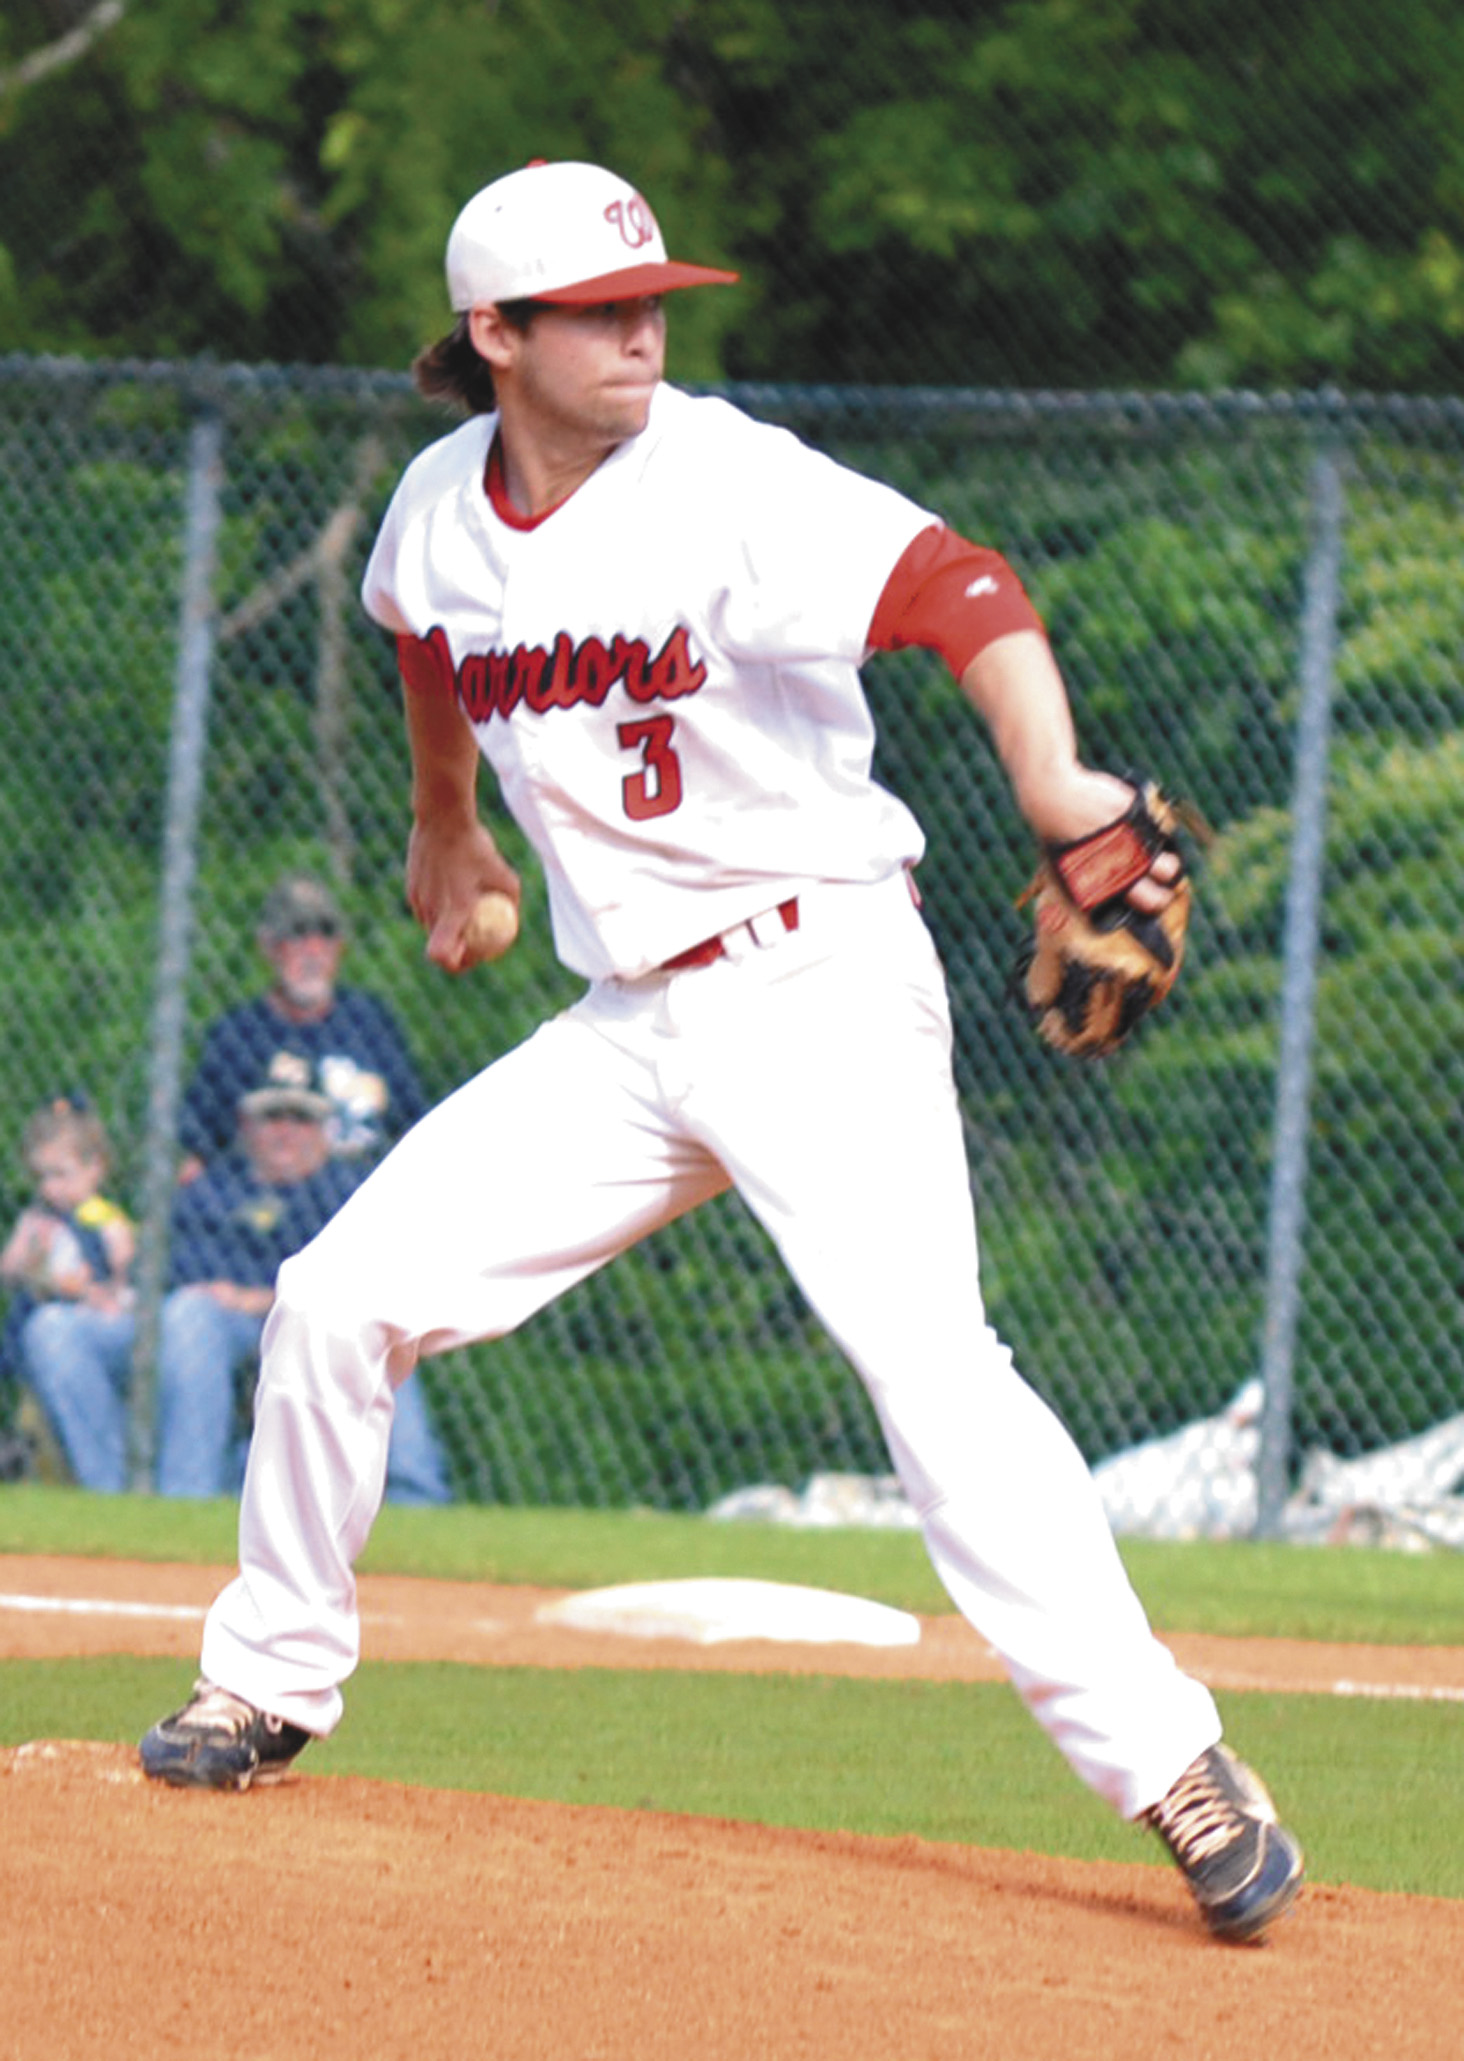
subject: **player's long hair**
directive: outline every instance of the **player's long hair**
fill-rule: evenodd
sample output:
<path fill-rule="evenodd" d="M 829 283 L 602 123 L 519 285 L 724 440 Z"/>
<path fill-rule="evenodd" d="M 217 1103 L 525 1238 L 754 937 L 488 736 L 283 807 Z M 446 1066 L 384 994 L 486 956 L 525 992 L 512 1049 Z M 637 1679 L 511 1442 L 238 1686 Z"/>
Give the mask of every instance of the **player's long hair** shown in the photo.
<path fill-rule="evenodd" d="M 449 333 L 419 353 L 410 367 L 415 388 L 427 400 L 452 406 L 468 414 L 491 413 L 496 406 L 496 393 L 491 368 L 471 340 L 468 314 L 463 314 Z M 515 300 L 497 304 L 506 320 L 518 329 L 526 331 L 540 304 L 531 300 Z"/>

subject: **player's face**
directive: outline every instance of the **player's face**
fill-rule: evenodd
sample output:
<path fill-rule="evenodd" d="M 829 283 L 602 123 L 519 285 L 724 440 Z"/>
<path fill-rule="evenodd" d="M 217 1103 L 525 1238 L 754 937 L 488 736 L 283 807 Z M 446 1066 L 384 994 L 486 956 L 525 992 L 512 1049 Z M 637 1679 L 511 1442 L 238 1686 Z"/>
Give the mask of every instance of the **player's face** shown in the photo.
<path fill-rule="evenodd" d="M 538 310 L 526 330 L 518 333 L 509 374 L 522 425 L 561 444 L 569 439 L 603 451 L 643 431 L 654 392 L 664 372 L 666 333 L 665 309 L 659 296 L 587 306 L 545 306 Z"/>

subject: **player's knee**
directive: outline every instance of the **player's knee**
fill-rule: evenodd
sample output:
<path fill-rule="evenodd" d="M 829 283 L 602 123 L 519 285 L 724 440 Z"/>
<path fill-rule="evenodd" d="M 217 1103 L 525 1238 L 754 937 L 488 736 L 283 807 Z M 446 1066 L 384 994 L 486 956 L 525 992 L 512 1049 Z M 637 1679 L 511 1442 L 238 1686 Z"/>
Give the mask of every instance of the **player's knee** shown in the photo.
<path fill-rule="evenodd" d="M 389 1355 L 400 1342 L 396 1329 L 384 1319 L 376 1301 L 374 1277 L 370 1268 L 342 1268 L 332 1263 L 331 1255 L 311 1245 L 285 1262 L 277 1275 L 275 1298 L 261 1343 L 267 1357 L 341 1365 L 361 1359 L 373 1361 Z"/>
<path fill-rule="evenodd" d="M 317 1332 L 349 1334 L 359 1328 L 363 1316 L 361 1286 L 322 1260 L 313 1245 L 285 1260 L 278 1272 L 269 1326 L 275 1330 L 302 1324 Z"/>

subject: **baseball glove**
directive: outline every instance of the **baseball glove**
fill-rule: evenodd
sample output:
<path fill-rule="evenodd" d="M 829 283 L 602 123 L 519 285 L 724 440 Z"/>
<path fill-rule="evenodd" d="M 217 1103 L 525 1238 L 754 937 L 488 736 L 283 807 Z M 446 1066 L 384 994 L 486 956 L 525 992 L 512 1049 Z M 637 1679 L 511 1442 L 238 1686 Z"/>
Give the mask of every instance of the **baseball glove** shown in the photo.
<path fill-rule="evenodd" d="M 1176 833 L 1181 824 L 1198 827 L 1192 814 L 1166 798 L 1153 781 L 1135 780 L 1135 799 L 1123 816 L 1080 840 L 1048 847 L 1039 870 L 1018 904 L 1033 906 L 1036 934 L 1017 964 L 1015 985 L 1040 1037 L 1061 1052 L 1080 1057 L 1102 1057 L 1116 1050 L 1138 1023 L 1167 996 L 1181 969 L 1190 909 L 1190 887 L 1182 871 L 1168 905 L 1155 915 L 1139 911 L 1126 894 L 1163 853 L 1175 853 L 1184 864 Z"/>

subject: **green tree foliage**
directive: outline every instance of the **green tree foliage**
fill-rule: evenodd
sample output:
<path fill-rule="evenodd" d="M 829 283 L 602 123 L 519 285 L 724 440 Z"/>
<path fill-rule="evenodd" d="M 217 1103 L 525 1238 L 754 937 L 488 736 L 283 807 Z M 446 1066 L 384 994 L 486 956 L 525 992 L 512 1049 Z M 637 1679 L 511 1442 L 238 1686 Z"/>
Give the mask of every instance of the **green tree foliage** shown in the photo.
<path fill-rule="evenodd" d="M 61 29 L 99 16 L 77 0 L 15 0 L 0 27 L 0 343 L 18 349 L 400 364 L 444 325 L 441 246 L 456 209 L 477 185 L 533 156 L 587 156 L 616 164 L 651 194 L 673 244 L 746 273 L 741 293 L 688 296 L 677 330 L 679 376 L 1008 386 L 1341 385 L 1374 390 L 1452 391 L 1464 366 L 1464 24 L 1451 0 L 1393 0 L 1384 23 L 1362 0 L 1302 0 L 1287 10 L 1236 0 L 772 0 L 416 0 L 117 0 L 80 55 L 31 75 Z"/>
<path fill-rule="evenodd" d="M 696 104 L 679 93 L 669 54 L 675 12 L 668 0 L 624 0 L 613 10 L 582 9 L 569 0 L 515 0 L 500 10 L 448 0 L 259 0 L 164 0 L 129 11 L 81 63 L 0 98 L 0 140 L 7 190 L 0 310 L 12 346 L 158 357 L 206 351 L 220 358 L 400 364 L 448 324 L 441 251 L 455 211 L 478 185 L 534 156 L 588 156 L 625 166 L 656 198 L 668 235 L 716 259 L 725 172 L 707 148 Z M 680 341 L 685 377 L 715 370 L 716 297 L 702 297 Z M 1 30 L 11 59 L 43 34 L 52 10 L 22 0 Z"/>
<path fill-rule="evenodd" d="M 1069 1168 L 1073 1267 L 1084 1281 L 1085 1304 L 1114 1309 L 1096 1421 L 1123 1430 L 1223 1405 L 1254 1358 L 1264 1290 L 1281 949 L 1291 863 L 1290 752 L 1296 718 L 1299 600 L 1308 541 L 1304 462 L 1296 449 L 1291 497 L 1255 492 L 1286 453 L 1245 438 L 1201 461 L 1207 487 L 1181 562 L 1148 518 L 1122 527 L 1098 549 L 1054 568 L 1081 706 L 1108 728 L 1103 682 L 1125 675 L 1135 686 L 1116 714 L 1126 729 L 1147 699 L 1150 738 L 1168 731 L 1164 753 L 1218 832 L 1200 859 L 1191 966 L 1166 1034 L 1143 1040 L 1106 1082 L 1092 1083 L 1078 1175 Z M 1296 1424 L 1300 1441 L 1342 1447 L 1406 1436 L 1464 1407 L 1464 1369 L 1458 1350 L 1459 1236 L 1464 1200 L 1454 1143 L 1464 1098 L 1464 999 L 1457 949 L 1464 825 L 1463 607 L 1452 572 L 1463 538 L 1457 467 L 1380 437 L 1345 464 L 1345 577 L 1336 662 L 1309 1150 L 1307 1255 Z M 1040 1352 L 1039 1304 L 1019 1277 L 1010 1293 Z M 1168 467 L 1165 491 L 1188 469 Z"/>
<path fill-rule="evenodd" d="M 1032 0 L 1010 6 L 890 8 L 872 0 L 840 7 L 837 43 L 824 7 L 731 0 L 715 10 L 713 89 L 728 156 L 758 173 L 752 272 L 768 291 L 763 324 L 734 338 L 735 370 L 807 377 L 1036 385 L 1314 383 L 1447 388 L 1457 384 L 1464 316 L 1464 140 L 1456 117 L 1464 81 L 1464 44 L 1456 11 L 1439 0 L 1401 0 L 1381 37 L 1375 12 L 1351 0 L 1313 0 L 1285 10 L 1210 0 Z"/>

